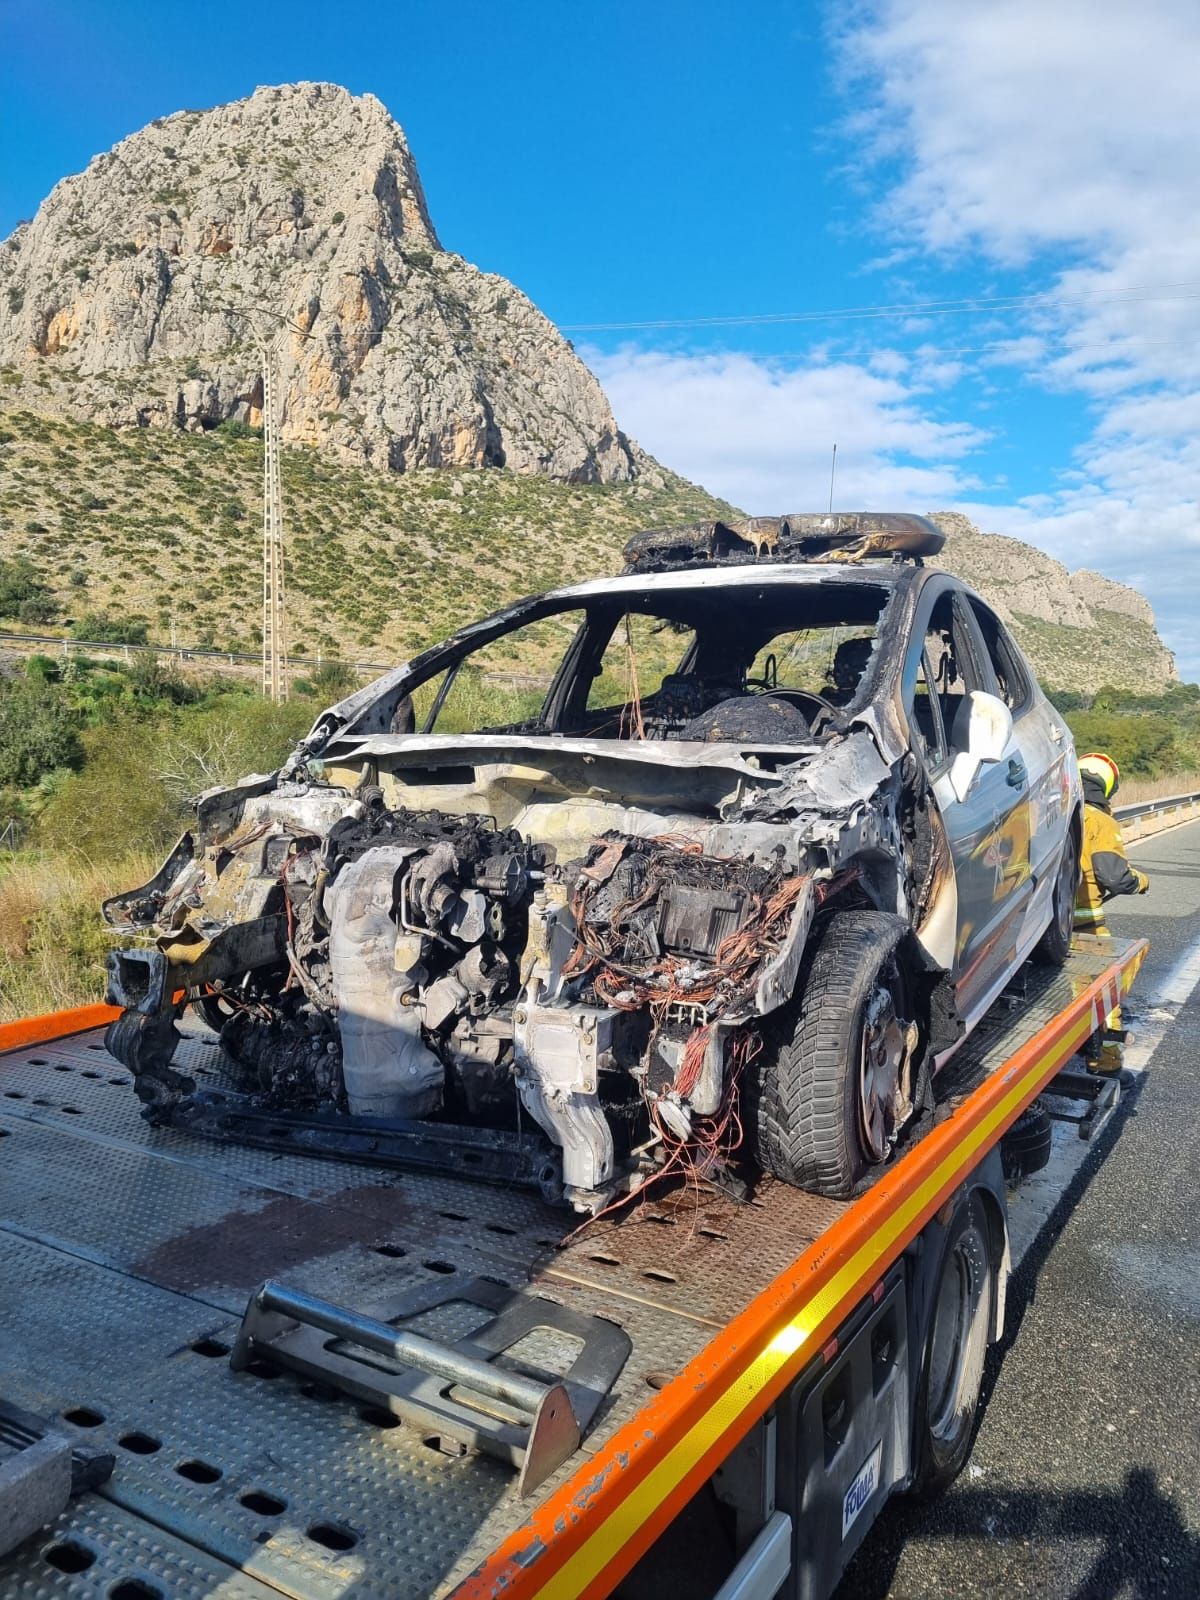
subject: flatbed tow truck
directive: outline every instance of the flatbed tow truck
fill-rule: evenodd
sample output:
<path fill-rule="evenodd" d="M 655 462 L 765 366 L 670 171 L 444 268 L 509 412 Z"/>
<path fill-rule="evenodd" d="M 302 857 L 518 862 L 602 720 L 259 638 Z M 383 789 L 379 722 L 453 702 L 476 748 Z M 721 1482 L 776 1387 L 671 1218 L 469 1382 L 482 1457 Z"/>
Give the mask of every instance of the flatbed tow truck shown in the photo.
<path fill-rule="evenodd" d="M 940 1077 L 938 1106 L 869 1188 L 843 1203 L 765 1182 L 748 1202 L 686 1187 L 655 1193 L 585 1225 L 529 1195 L 433 1171 L 404 1173 L 228 1144 L 145 1125 L 102 1038 L 111 1009 L 93 1006 L 0 1027 L 0 1399 L 38 1417 L 76 1448 L 75 1466 L 112 1456 L 113 1471 L 0 1561 L 0 1596 L 154 1600 L 378 1597 L 382 1600 L 564 1600 L 663 1593 L 730 1600 L 828 1596 L 890 1494 L 949 1481 L 968 1455 L 986 1345 L 1002 1329 L 1008 1249 L 1001 1139 L 1027 1106 L 1053 1082 L 1133 982 L 1146 942 L 1080 940 L 1061 970 L 1026 968 Z M 0 1414 L 0 1498 L 35 1442 Z M 180 1050 L 189 1073 L 217 1072 L 213 1039 L 196 1034 Z"/>

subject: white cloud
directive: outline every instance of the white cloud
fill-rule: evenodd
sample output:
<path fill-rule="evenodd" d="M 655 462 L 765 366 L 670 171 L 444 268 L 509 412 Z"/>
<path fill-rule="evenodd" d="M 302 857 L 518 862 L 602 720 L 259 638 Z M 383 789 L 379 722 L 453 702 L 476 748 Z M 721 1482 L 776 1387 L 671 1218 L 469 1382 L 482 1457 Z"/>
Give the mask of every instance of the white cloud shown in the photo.
<path fill-rule="evenodd" d="M 836 504 L 845 507 L 903 507 L 947 501 L 979 486 L 958 464 L 985 436 L 965 423 L 939 421 L 923 411 L 899 377 L 848 362 L 795 366 L 739 354 L 687 355 L 624 349 L 613 354 L 583 353 L 607 391 L 622 426 L 656 457 L 755 515 L 818 509 L 827 504 L 832 445 L 838 444 Z"/>
<path fill-rule="evenodd" d="M 1195 85 L 1200 79 L 1200 14 L 1192 0 L 970 0 L 879 0 L 859 10 L 839 38 L 839 64 L 854 95 L 853 135 L 901 174 L 877 210 L 883 226 L 901 242 L 967 260 L 1052 264 L 1054 304 L 1029 315 L 1025 332 L 993 362 L 1024 364 L 1027 377 L 1061 394 L 1077 394 L 1094 416 L 1093 436 L 1045 492 L 1008 507 L 975 507 L 983 524 L 1039 544 L 1072 565 L 1087 564 L 1141 588 L 1149 596 L 1185 676 L 1200 677 L 1200 646 L 1194 623 L 1200 608 L 1200 447 L 1200 231 L 1200 131 L 1195 112 Z M 1047 340 L 1045 358 L 1020 340 Z"/>
<path fill-rule="evenodd" d="M 907 174 L 888 200 L 889 219 L 936 249 L 981 244 L 997 257 L 1019 260 L 1048 245 L 1127 248 L 1164 229 L 1176 231 L 1196 200 L 1195 86 L 1200 76 L 1200 32 L 1194 0 L 968 0 L 879 0 L 840 37 L 842 68 L 856 90 L 869 86 L 869 111 L 857 115 L 857 128 L 887 155 L 901 155 Z"/>
<path fill-rule="evenodd" d="M 940 323 L 914 315 L 892 331 L 899 347 L 847 357 L 831 348 L 797 363 L 734 355 L 680 355 L 631 350 L 589 356 L 624 426 L 661 459 L 752 512 L 796 510 L 827 504 L 831 445 L 838 442 L 837 504 L 912 509 L 959 506 L 984 526 L 1040 545 L 1073 567 L 1086 564 L 1147 593 L 1185 677 L 1200 678 L 1200 444 L 1200 126 L 1194 104 L 1200 73 L 1200 11 L 1189 0 L 864 0 L 838 36 L 838 59 L 854 112 L 847 131 L 891 184 L 875 211 L 882 249 L 909 274 L 929 254 L 980 267 L 979 293 L 988 294 L 993 268 L 1021 264 L 1046 285 L 1049 302 L 1017 318 L 973 323 L 976 410 L 1001 418 L 1019 383 L 1075 398 L 1091 437 L 1038 492 L 1002 506 L 981 504 L 977 470 L 985 437 L 975 426 L 946 419 L 946 399 L 964 373 Z"/>

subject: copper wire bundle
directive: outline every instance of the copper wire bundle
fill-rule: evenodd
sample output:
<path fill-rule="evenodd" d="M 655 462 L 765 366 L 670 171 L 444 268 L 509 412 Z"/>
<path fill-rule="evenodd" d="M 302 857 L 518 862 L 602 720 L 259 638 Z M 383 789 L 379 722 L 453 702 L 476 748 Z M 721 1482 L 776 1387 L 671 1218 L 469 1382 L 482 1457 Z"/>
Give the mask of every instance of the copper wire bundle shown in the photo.
<path fill-rule="evenodd" d="M 674 1004 L 703 1008 L 707 1019 L 691 1029 L 674 1077 L 674 1092 L 685 1101 L 701 1077 L 715 1022 L 743 994 L 757 969 L 778 950 L 806 880 L 802 875 L 782 879 L 766 892 L 753 894 L 743 924 L 723 939 L 708 963 L 667 953 L 635 968 L 618 958 L 622 926 L 632 914 L 652 903 L 671 880 L 670 863 L 673 856 L 695 858 L 703 853 L 697 843 L 664 836 L 652 841 L 659 853 L 648 862 L 646 877 L 637 893 L 614 905 L 603 923 L 589 918 L 589 908 L 605 877 L 582 872 L 571 902 L 578 943 L 564 967 L 564 976 L 587 976 L 598 1001 L 621 1010 L 649 1009 L 652 1019 L 650 1045 Z M 648 1100 L 650 1119 L 667 1157 L 651 1182 L 679 1173 L 698 1188 L 741 1145 L 743 1133 L 739 1109 L 740 1082 L 746 1066 L 763 1046 L 755 1030 L 743 1027 L 728 1038 L 722 1100 L 712 1117 L 692 1116 L 689 1135 L 682 1137 L 667 1125 L 654 1098 Z"/>
<path fill-rule="evenodd" d="M 667 953 L 635 969 L 616 959 L 621 921 L 655 900 L 670 878 L 661 861 L 651 860 L 640 893 L 614 906 L 604 926 L 589 919 L 588 910 L 599 884 L 583 872 L 571 902 L 578 943 L 564 967 L 564 976 L 588 975 L 599 1001 L 622 1011 L 649 1007 L 658 1025 L 668 1006 L 677 1003 L 706 1007 L 710 1020 L 725 1010 L 763 960 L 776 950 L 805 881 L 801 875 L 783 879 L 767 896 L 753 895 L 746 921 L 722 941 L 706 970 L 696 974 L 697 960 Z M 692 842 L 682 846 L 665 837 L 653 841 L 668 859 L 671 854 L 697 856 L 702 852 Z"/>

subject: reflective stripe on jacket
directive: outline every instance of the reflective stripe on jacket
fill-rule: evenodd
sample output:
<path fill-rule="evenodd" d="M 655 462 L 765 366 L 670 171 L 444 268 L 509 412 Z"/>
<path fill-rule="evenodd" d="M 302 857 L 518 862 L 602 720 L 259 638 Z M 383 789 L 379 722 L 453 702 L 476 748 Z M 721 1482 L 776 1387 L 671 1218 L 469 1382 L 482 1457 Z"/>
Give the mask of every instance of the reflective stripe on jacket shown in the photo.
<path fill-rule="evenodd" d="M 1141 893 L 1150 881 L 1129 863 L 1119 825 L 1109 811 L 1097 805 L 1086 804 L 1084 808 L 1083 841 L 1081 868 L 1082 874 L 1076 902 L 1076 926 L 1103 923 L 1103 903 L 1114 896 Z"/>

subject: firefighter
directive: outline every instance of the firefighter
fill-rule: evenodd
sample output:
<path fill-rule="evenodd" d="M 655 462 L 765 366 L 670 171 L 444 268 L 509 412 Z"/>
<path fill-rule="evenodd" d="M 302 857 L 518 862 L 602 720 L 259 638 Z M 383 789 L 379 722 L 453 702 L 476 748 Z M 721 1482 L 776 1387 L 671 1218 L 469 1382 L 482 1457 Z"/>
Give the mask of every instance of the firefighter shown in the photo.
<path fill-rule="evenodd" d="M 1075 930 L 1102 938 L 1110 937 L 1103 910 L 1106 900 L 1118 895 L 1146 893 L 1150 878 L 1129 863 L 1119 825 L 1111 813 L 1111 802 L 1119 787 L 1120 775 L 1116 761 L 1104 753 L 1088 753 L 1078 761 L 1085 800 L 1080 884 L 1076 900 Z M 1120 1044 L 1097 1033 L 1089 1042 L 1084 1053 L 1090 1069 L 1110 1073 L 1120 1071 Z M 1121 1030 L 1121 1016 L 1119 1006 L 1107 1017 L 1107 1032 L 1113 1033 Z"/>

